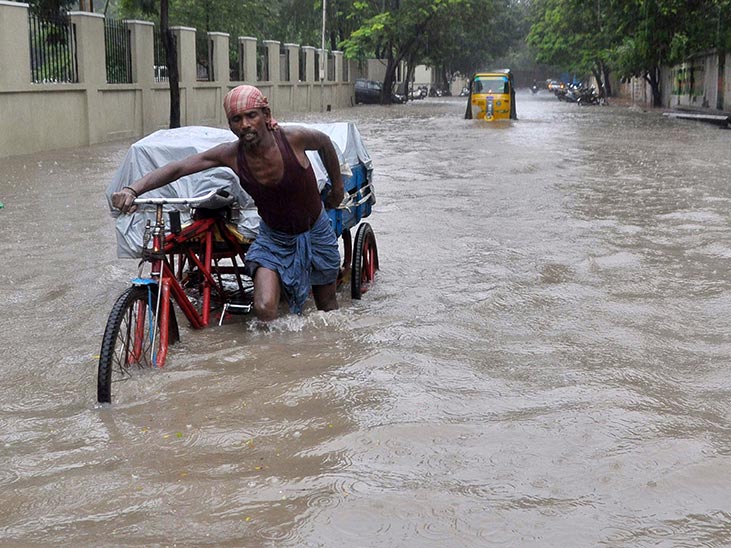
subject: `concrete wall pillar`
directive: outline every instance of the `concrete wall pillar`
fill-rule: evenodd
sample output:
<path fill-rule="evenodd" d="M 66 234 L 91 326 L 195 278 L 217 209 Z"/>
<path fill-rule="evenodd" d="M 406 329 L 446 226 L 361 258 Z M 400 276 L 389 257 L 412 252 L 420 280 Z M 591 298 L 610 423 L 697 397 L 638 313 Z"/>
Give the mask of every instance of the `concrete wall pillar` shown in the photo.
<path fill-rule="evenodd" d="M 285 43 L 284 45 L 288 53 L 289 73 L 289 81 L 293 83 L 299 81 L 299 56 L 300 48 L 298 44 Z"/>
<path fill-rule="evenodd" d="M 23 3 L 9 2 L 0 0 L 0 88 L 7 89 L 26 87 L 31 83 L 30 56 L 28 12 L 29 4 Z"/>
<path fill-rule="evenodd" d="M 248 83 L 253 84 L 257 82 L 256 57 L 257 38 L 252 37 L 239 37 L 238 39 L 240 47 L 240 64 L 241 80 Z"/>
<path fill-rule="evenodd" d="M 327 80 L 327 51 L 320 50 L 319 48 L 316 52 L 319 62 L 319 74 L 315 75 L 316 81 Z"/>
<path fill-rule="evenodd" d="M 195 40 L 196 28 L 177 26 L 171 28 L 176 39 L 178 67 L 181 87 L 190 85 L 195 83 L 197 79 Z"/>
<path fill-rule="evenodd" d="M 177 60 L 179 75 L 180 99 L 180 121 L 181 125 L 188 125 L 188 114 L 191 110 L 190 102 L 193 98 L 192 89 L 197 80 L 197 65 L 195 35 L 196 37 L 196 28 L 177 26 L 171 28 L 176 40 Z"/>
<path fill-rule="evenodd" d="M 230 82 L 229 53 L 229 34 L 220 32 L 207 32 L 208 38 L 213 48 L 213 81 L 220 83 L 224 86 L 228 86 Z"/>
<path fill-rule="evenodd" d="M 339 51 L 333 51 L 334 60 L 335 64 L 335 74 L 334 81 L 339 83 L 344 81 L 343 72 L 343 52 Z"/>
<path fill-rule="evenodd" d="M 103 103 L 99 88 L 106 84 L 106 65 L 105 48 L 98 45 L 105 43 L 104 30 L 104 15 L 85 12 L 70 12 L 69 17 L 76 30 L 77 57 L 79 81 L 84 86 L 86 93 L 87 113 L 86 122 L 89 144 L 102 143 L 106 135 L 102 121 L 95 115 L 101 112 Z"/>
<path fill-rule="evenodd" d="M 152 133 L 156 128 L 154 122 L 155 118 L 149 110 L 153 107 L 152 88 L 154 81 L 154 24 L 146 21 L 129 20 L 125 22 L 130 31 L 132 74 L 132 82 L 140 86 L 141 106 L 135 114 L 144 134 Z"/>
<path fill-rule="evenodd" d="M 78 72 L 80 83 L 95 86 L 106 84 L 106 66 L 105 49 L 98 44 L 105 44 L 104 31 L 104 15 L 86 12 L 69 12 L 71 23 L 75 25 L 76 32 Z"/>
<path fill-rule="evenodd" d="M 213 71 L 214 81 L 221 86 L 217 87 L 216 98 L 216 103 L 222 105 L 224 96 L 228 92 L 230 84 L 229 49 L 229 33 L 209 32 L 208 37 L 213 48 Z M 219 124 L 226 125 L 225 113 L 222 108 L 216 109 L 216 119 Z"/>
<path fill-rule="evenodd" d="M 263 44 L 266 48 L 267 52 L 268 72 L 268 81 L 275 83 L 281 81 L 280 76 L 280 42 L 272 40 L 264 40 Z"/>
<path fill-rule="evenodd" d="M 132 73 L 132 82 L 142 85 L 144 87 L 150 87 L 154 81 L 154 24 L 146 21 L 126 20 L 125 23 L 130 32 Z"/>
<path fill-rule="evenodd" d="M 311 46 L 303 46 L 302 49 L 304 51 L 305 59 L 305 77 L 306 75 L 305 82 L 308 83 L 313 83 L 316 81 L 315 76 L 315 48 Z"/>

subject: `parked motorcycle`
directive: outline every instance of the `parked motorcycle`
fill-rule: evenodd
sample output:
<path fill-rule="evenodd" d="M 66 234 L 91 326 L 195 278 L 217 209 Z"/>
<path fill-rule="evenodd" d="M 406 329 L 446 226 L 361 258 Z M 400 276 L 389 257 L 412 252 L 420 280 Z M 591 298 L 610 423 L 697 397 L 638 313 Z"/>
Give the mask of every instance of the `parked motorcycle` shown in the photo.
<path fill-rule="evenodd" d="M 599 105 L 599 95 L 595 91 L 595 87 L 590 87 L 588 88 L 584 88 L 580 90 L 578 95 L 577 102 L 580 105 Z"/>

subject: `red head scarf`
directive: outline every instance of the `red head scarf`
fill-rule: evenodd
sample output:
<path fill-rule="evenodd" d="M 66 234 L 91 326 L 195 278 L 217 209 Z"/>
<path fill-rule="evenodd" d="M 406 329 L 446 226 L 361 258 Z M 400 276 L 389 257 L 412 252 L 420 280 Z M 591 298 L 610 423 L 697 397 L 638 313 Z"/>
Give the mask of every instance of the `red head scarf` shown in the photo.
<path fill-rule="evenodd" d="M 270 116 L 270 120 L 267 125 L 271 129 L 277 129 L 277 121 L 271 116 L 271 112 L 267 98 L 261 92 L 258 88 L 250 85 L 240 85 L 228 92 L 225 97 L 223 103 L 225 112 L 228 119 L 237 114 L 243 113 L 244 111 L 257 108 L 265 108 L 269 110 Z"/>

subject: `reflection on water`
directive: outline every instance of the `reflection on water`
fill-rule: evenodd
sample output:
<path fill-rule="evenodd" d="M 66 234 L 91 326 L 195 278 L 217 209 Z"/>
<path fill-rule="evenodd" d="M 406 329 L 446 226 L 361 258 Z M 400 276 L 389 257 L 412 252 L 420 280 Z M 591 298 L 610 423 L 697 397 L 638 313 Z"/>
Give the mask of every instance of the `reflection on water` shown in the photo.
<path fill-rule="evenodd" d="M 258 546 L 721 546 L 731 542 L 727 497 L 731 446 L 728 365 L 731 297 L 728 174 L 731 170 L 731 132 L 620 107 L 584 108 L 557 102 L 551 95 L 518 95 L 518 121 L 497 125 L 462 119 L 464 98 L 429 99 L 392 107 L 368 106 L 322 114 L 279 116 L 288 121 L 355 120 L 374 160 L 378 203 L 372 216 L 382 265 L 375 287 L 358 303 L 341 294 L 342 310 L 281 319 L 269 330 L 253 329 L 245 318 L 199 332 L 186 328 L 165 369 L 135 377 L 132 401 L 106 409 L 95 407 L 95 363 L 106 316 L 115 298 L 136 270 L 133 262 L 117 260 L 102 191 L 127 149 L 121 143 L 4 160 L 0 182 L 0 240 L 1 370 L 5 388 L 0 397 L 0 539 L 11 544 L 95 544 L 111 535 L 128 545 L 215 544 Z"/>

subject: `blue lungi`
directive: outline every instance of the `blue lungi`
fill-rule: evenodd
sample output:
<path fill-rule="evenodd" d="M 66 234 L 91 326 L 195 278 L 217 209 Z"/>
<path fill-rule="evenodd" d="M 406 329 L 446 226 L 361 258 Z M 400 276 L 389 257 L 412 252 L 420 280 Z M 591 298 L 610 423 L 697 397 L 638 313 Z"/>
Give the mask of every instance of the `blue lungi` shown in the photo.
<path fill-rule="evenodd" d="M 324 208 L 311 230 L 298 234 L 290 234 L 273 230 L 260 220 L 259 234 L 249 248 L 245 257 L 251 271 L 251 266 L 259 266 L 278 272 L 291 312 L 299 314 L 308 295 L 312 285 L 326 285 L 336 281 L 340 265 L 340 256 L 338 248 L 337 238 Z"/>

